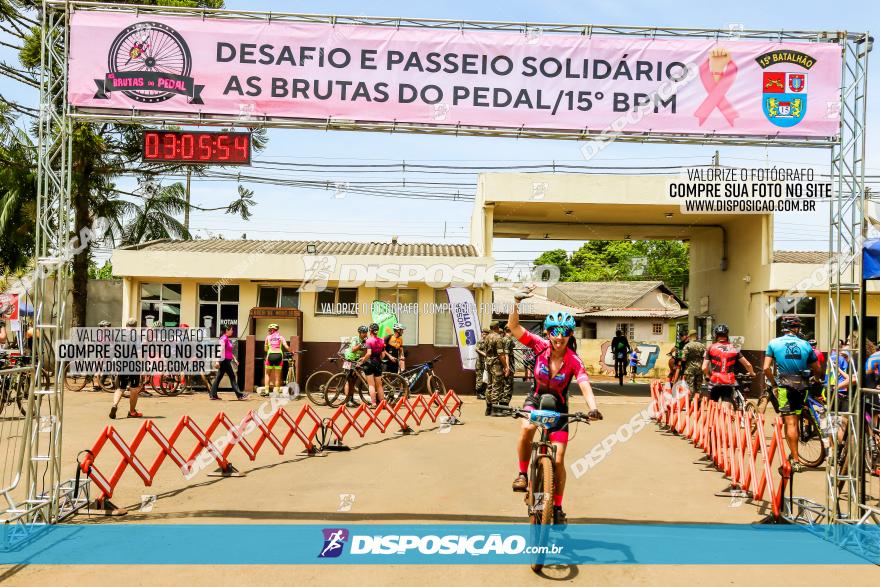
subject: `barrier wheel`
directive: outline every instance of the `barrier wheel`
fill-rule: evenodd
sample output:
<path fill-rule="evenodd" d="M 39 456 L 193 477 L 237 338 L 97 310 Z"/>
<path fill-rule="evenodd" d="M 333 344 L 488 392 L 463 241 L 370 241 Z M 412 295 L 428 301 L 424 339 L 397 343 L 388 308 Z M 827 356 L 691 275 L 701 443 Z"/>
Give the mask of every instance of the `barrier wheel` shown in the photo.
<path fill-rule="evenodd" d="M 554 492 L 554 471 L 552 459 L 547 454 L 538 457 L 530 485 L 530 489 L 527 502 L 530 508 L 531 540 L 532 546 L 546 546 L 550 526 L 553 522 L 554 504 L 553 500 Z M 546 554 L 533 554 L 531 562 L 532 571 L 538 572 L 542 570 Z"/>
<path fill-rule="evenodd" d="M 305 384 L 305 391 L 308 398 L 312 403 L 319 406 L 326 405 L 325 392 L 326 385 L 334 374 L 329 371 L 316 371 L 309 376 Z"/>
<path fill-rule="evenodd" d="M 807 467 L 813 468 L 818 467 L 825 461 L 826 451 L 822 438 L 822 432 L 814 421 L 810 412 L 806 410 L 802 412 L 798 422 L 799 431 L 798 460 Z"/>

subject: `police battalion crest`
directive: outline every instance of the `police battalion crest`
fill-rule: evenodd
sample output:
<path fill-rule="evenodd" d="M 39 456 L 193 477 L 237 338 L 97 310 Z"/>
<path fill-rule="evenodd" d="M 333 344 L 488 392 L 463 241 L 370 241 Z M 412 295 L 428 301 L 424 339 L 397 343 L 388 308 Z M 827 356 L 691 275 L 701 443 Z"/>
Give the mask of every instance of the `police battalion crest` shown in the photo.
<path fill-rule="evenodd" d="M 776 50 L 759 56 L 756 60 L 761 67 L 765 69 L 777 64 L 789 64 L 784 71 L 762 71 L 762 108 L 765 115 L 770 122 L 779 127 L 793 127 L 804 118 L 807 108 L 808 73 L 802 71 L 790 71 L 791 64 L 796 65 L 808 70 L 815 64 L 816 59 L 801 52 L 789 50 Z"/>

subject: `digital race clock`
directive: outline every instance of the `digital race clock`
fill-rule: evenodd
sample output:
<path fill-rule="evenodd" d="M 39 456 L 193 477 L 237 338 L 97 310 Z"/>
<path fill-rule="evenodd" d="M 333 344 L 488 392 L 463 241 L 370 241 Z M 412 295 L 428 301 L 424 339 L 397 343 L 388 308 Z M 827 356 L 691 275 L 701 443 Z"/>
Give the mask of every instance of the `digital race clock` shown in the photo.
<path fill-rule="evenodd" d="M 249 165 L 251 161 L 251 134 L 246 132 L 165 131 L 148 130 L 143 133 L 143 162 L 154 162 L 233 165 Z"/>

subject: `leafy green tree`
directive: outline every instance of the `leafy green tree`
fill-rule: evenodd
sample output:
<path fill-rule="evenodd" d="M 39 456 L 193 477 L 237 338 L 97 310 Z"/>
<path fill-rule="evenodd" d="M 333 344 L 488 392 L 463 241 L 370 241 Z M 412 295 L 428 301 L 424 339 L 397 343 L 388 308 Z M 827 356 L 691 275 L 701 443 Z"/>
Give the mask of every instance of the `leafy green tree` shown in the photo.
<path fill-rule="evenodd" d="M 679 292 L 687 282 L 689 273 L 689 244 L 679 241 L 618 241 L 596 240 L 585 242 L 579 249 L 570 254 L 561 249 L 554 249 L 543 253 L 534 260 L 534 265 L 556 265 L 560 270 L 560 281 L 660 280 Z"/>

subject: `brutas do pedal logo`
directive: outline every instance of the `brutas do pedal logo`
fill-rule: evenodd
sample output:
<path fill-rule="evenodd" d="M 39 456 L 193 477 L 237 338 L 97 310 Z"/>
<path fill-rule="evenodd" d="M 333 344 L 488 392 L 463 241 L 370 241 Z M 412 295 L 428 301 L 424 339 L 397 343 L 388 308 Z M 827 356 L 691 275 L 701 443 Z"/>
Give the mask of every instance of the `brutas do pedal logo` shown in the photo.
<path fill-rule="evenodd" d="M 94 80 L 98 88 L 94 99 L 108 99 L 108 93 L 119 91 L 133 100 L 147 104 L 161 103 L 178 95 L 187 96 L 189 104 L 203 104 L 200 94 L 204 86 L 195 84 L 191 76 L 192 60 L 189 48 L 181 35 L 171 27 L 159 22 L 141 22 L 125 28 L 113 41 L 108 54 L 108 72 L 103 79 Z"/>

